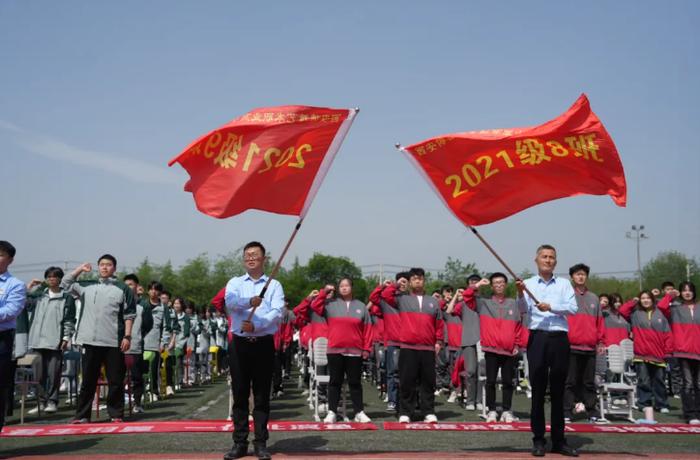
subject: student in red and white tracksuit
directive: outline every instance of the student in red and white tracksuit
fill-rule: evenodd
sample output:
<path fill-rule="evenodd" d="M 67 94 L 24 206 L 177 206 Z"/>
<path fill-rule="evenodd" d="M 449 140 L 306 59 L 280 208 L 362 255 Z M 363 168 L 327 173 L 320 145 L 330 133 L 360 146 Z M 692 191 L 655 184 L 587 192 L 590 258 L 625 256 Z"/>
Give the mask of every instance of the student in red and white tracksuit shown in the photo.
<path fill-rule="evenodd" d="M 586 284 L 590 270 L 587 265 L 580 263 L 570 267 L 569 272 L 573 282 L 576 302 L 578 307 L 576 314 L 566 316 L 569 330 L 568 335 L 570 344 L 569 365 L 565 386 L 564 401 L 564 411 L 565 417 L 571 419 L 576 401 L 583 401 L 588 418 L 593 422 L 597 421 L 596 410 L 597 391 L 595 383 L 596 355 L 605 353 L 605 327 L 604 320 L 597 295 L 588 290 Z"/>
<path fill-rule="evenodd" d="M 465 305 L 474 310 L 479 316 L 481 346 L 485 356 L 486 378 L 486 404 L 488 408 L 487 422 L 498 422 L 498 415 L 496 408 L 496 383 L 499 369 L 501 373 L 502 391 L 502 407 L 501 422 L 510 423 L 514 422 L 515 418 L 511 410 L 514 387 L 516 357 L 522 345 L 522 333 L 521 314 L 515 300 L 504 296 L 507 285 L 507 277 L 502 273 L 495 272 L 487 279 L 482 279 L 472 287 L 462 292 Z M 491 298 L 474 298 L 478 288 L 491 284 L 494 293 Z M 448 313 L 453 309 L 448 307 Z"/>
<path fill-rule="evenodd" d="M 333 295 L 333 290 L 322 289 L 319 294 L 311 303 L 311 307 L 314 312 L 326 319 L 328 326 L 328 367 L 330 379 L 328 387 L 328 413 L 323 422 L 330 423 L 335 423 L 341 387 L 346 375 L 355 416 L 354 421 L 361 423 L 368 423 L 372 420 L 364 413 L 361 376 L 363 359 L 367 359 L 370 353 L 372 337 L 372 326 L 369 313 L 364 303 L 352 297 L 352 281 L 348 278 L 344 278 L 339 283 L 337 299 L 326 295 Z"/>
<path fill-rule="evenodd" d="M 382 291 L 392 283 L 386 280 L 385 283 L 376 287 L 370 295 L 370 300 L 373 304 L 370 310 L 370 313 L 384 320 L 384 337 L 386 349 L 385 356 L 385 362 L 387 385 L 387 411 L 392 412 L 396 412 L 399 401 L 399 366 L 400 348 L 401 320 L 398 308 L 389 304 L 386 300 L 382 299 Z M 396 283 L 400 292 L 407 292 L 408 286 L 408 272 L 398 272 L 395 277 Z"/>
<path fill-rule="evenodd" d="M 680 292 L 675 290 L 665 296 L 657 305 L 658 309 L 662 311 L 670 321 L 673 339 L 673 356 L 677 358 L 683 375 L 683 384 L 681 396 L 684 417 L 689 424 L 700 425 L 700 316 L 696 296 L 696 288 L 692 282 L 684 282 L 679 285 Z"/>
<path fill-rule="evenodd" d="M 630 321 L 634 338 L 634 361 L 636 365 L 638 405 L 644 410 L 646 422 L 653 422 L 654 408 L 663 409 L 668 409 L 667 395 L 665 381 L 666 358 L 673 352 L 673 340 L 669 323 L 661 310 L 655 307 L 655 300 L 653 294 L 646 290 L 640 293 L 639 298 L 635 298 L 622 305 L 620 309 L 621 315 Z"/>
<path fill-rule="evenodd" d="M 426 423 L 437 423 L 437 418 L 434 412 L 434 394 L 436 381 L 435 366 L 435 356 L 443 345 L 444 335 L 442 314 L 438 300 L 425 293 L 425 271 L 420 268 L 411 268 L 409 280 L 410 294 L 404 294 L 400 292 L 397 285 L 393 284 L 383 289 L 381 296 L 388 304 L 398 308 L 401 321 L 401 350 L 399 361 L 400 395 L 399 422 L 408 424 L 415 408 L 418 391 L 420 391 L 420 408 Z"/>
<path fill-rule="evenodd" d="M 631 327 L 628 321 L 621 315 L 619 310 L 622 305 L 622 297 L 618 294 L 614 293 L 609 295 L 610 302 L 606 311 L 604 311 L 605 331 L 605 346 L 618 345 L 624 340 L 630 338 Z"/>
<path fill-rule="evenodd" d="M 306 353 L 306 357 L 304 361 L 304 366 L 303 379 L 308 391 L 309 377 L 308 367 L 314 365 L 311 362 L 312 356 L 308 355 L 309 348 L 309 344 L 320 337 L 328 337 L 327 323 L 324 317 L 319 315 L 310 308 L 312 300 L 318 295 L 318 290 L 314 290 L 293 309 L 293 313 L 295 316 L 295 322 L 300 331 L 300 340 L 302 348 Z M 322 384 L 319 388 L 319 395 L 325 396 L 326 390 L 326 386 Z M 326 370 L 326 366 L 320 366 L 319 371 L 325 375 Z M 326 287 L 333 287 L 331 285 Z"/>

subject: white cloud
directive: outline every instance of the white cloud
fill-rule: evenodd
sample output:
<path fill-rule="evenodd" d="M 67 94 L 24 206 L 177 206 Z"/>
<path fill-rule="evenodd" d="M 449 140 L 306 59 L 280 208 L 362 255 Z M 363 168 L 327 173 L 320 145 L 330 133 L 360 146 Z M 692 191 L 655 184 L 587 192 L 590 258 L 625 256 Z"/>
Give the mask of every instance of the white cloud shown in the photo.
<path fill-rule="evenodd" d="M 0 120 L 0 128 L 12 134 L 15 143 L 27 151 L 48 158 L 55 160 L 104 171 L 138 183 L 165 184 L 177 184 L 182 182 L 175 172 L 168 169 L 164 163 L 162 167 L 145 162 L 113 154 L 84 149 L 67 144 L 59 140 L 42 135 L 30 132 L 11 123 Z"/>

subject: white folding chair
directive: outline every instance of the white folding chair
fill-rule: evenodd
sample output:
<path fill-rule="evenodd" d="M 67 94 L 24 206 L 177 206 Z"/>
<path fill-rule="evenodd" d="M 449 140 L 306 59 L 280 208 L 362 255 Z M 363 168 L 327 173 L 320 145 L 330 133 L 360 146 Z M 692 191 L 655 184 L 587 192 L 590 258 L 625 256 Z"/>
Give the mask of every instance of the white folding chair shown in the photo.
<path fill-rule="evenodd" d="M 624 374 L 623 372 L 624 381 L 634 388 L 633 402 L 633 406 L 636 410 L 636 393 L 637 375 L 633 364 L 634 354 L 634 345 L 632 340 L 628 339 L 625 339 L 620 342 L 620 347 L 622 348 L 624 361 Z"/>
<path fill-rule="evenodd" d="M 635 391 L 635 387 L 625 382 L 623 375 L 625 371 L 625 359 L 622 347 L 618 345 L 611 345 L 607 349 L 608 374 L 611 376 L 610 381 L 603 384 L 599 391 L 599 397 L 600 417 L 599 422 L 604 423 L 610 423 L 605 415 L 626 415 L 627 420 L 634 422 L 633 409 Z M 625 395 L 627 402 L 626 407 L 618 407 L 612 402 L 621 395 Z"/>
<path fill-rule="evenodd" d="M 313 402 L 314 418 L 317 422 L 321 421 L 319 410 L 319 385 L 328 385 L 330 378 L 326 370 L 325 374 L 320 374 L 320 366 L 328 366 L 327 352 L 328 340 L 323 337 L 319 337 L 314 341 L 313 346 L 312 360 L 313 376 L 312 384 L 313 392 Z"/>
<path fill-rule="evenodd" d="M 486 405 L 485 385 L 486 381 L 485 364 L 485 354 L 482 349 L 480 341 L 476 343 L 477 357 L 477 373 L 478 377 L 477 388 L 477 394 L 481 391 L 481 401 L 482 407 L 480 417 L 486 419 L 488 415 L 488 411 Z"/>

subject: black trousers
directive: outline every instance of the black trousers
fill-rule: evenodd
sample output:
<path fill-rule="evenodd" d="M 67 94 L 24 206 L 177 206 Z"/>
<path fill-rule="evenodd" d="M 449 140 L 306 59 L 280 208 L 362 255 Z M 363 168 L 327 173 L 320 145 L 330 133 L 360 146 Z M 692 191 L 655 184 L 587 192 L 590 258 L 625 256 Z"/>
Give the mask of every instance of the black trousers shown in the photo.
<path fill-rule="evenodd" d="M 126 369 L 128 369 L 132 388 L 134 405 L 138 406 L 142 405 L 142 400 L 144 392 L 144 381 L 143 374 L 149 370 L 147 370 L 143 358 L 143 354 L 125 354 L 125 359 Z"/>
<path fill-rule="evenodd" d="M 416 397 L 420 392 L 420 409 L 423 415 L 434 414 L 434 394 L 436 383 L 435 354 L 434 350 L 416 350 L 402 347 L 399 356 L 399 371 L 400 415 L 410 416 L 416 407 Z"/>
<path fill-rule="evenodd" d="M 514 387 L 515 356 L 508 356 L 490 352 L 485 352 L 485 359 L 486 381 L 485 388 L 486 404 L 489 410 L 496 411 L 496 382 L 499 369 L 501 370 L 502 394 L 502 407 L 505 412 L 511 410 Z"/>
<path fill-rule="evenodd" d="M 6 414 L 8 402 L 14 400 L 10 398 L 14 384 L 14 365 L 12 356 L 15 329 L 0 332 L 0 431 L 2 431 Z"/>
<path fill-rule="evenodd" d="M 124 406 L 124 389 L 125 367 L 124 354 L 116 347 L 108 347 L 84 345 L 82 349 L 82 365 L 83 377 L 79 394 L 75 419 L 86 418 L 90 421 L 93 401 L 102 364 L 105 368 L 108 385 L 107 410 L 110 418 L 122 418 Z"/>
<path fill-rule="evenodd" d="M 276 350 L 274 356 L 273 382 L 272 386 L 274 392 L 283 391 L 282 375 L 284 356 L 284 351 L 280 350 Z"/>
<path fill-rule="evenodd" d="M 682 358 L 678 358 L 683 377 L 683 384 L 681 396 L 682 402 L 682 406 L 684 418 L 688 421 L 695 419 L 700 419 L 700 360 Z"/>
<path fill-rule="evenodd" d="M 147 350 L 152 352 L 156 354 L 152 360 L 148 361 L 148 373 L 149 377 L 150 393 L 154 395 L 160 396 L 160 374 L 161 356 L 160 351 L 156 350 Z"/>
<path fill-rule="evenodd" d="M 595 381 L 596 355 L 595 352 L 584 353 L 572 351 L 569 357 L 569 364 L 565 387 L 564 404 L 565 415 L 570 417 L 576 401 L 583 401 L 589 417 L 596 414 L 595 407 L 597 396 Z"/>
<path fill-rule="evenodd" d="M 363 411 L 363 396 L 361 379 L 362 371 L 362 358 L 359 356 L 345 356 L 341 354 L 328 354 L 328 368 L 329 374 L 328 397 L 329 410 L 337 413 L 342 385 L 346 374 L 354 413 L 356 414 Z"/>
<path fill-rule="evenodd" d="M 544 412 L 545 396 L 548 383 L 551 401 L 551 429 L 552 445 L 557 446 L 565 442 L 564 431 L 563 395 L 568 371 L 570 348 L 567 332 L 551 332 L 535 330 L 530 330 L 527 352 L 530 382 L 532 387 L 531 412 L 531 427 L 534 443 L 543 443 L 545 439 L 545 416 Z"/>
<path fill-rule="evenodd" d="M 255 435 L 253 443 L 266 443 L 269 437 L 267 426 L 270 412 L 270 394 L 275 352 L 273 335 L 264 336 L 251 339 L 234 335 L 228 351 L 228 360 L 234 401 L 232 418 L 234 423 L 233 440 L 235 444 L 246 444 L 249 433 L 249 410 L 248 403 L 251 387 L 254 395 L 254 405 L 253 414 Z"/>

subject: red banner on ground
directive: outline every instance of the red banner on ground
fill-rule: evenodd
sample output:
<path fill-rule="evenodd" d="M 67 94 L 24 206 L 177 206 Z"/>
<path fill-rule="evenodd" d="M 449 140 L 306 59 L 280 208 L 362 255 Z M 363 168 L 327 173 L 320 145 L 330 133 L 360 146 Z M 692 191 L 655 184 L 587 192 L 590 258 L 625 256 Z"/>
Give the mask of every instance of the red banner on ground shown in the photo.
<path fill-rule="evenodd" d="M 301 106 L 281 106 L 256 109 L 200 137 L 169 162 L 169 167 L 177 162 L 189 173 L 190 177 L 184 188 L 193 194 L 197 207 L 201 212 L 217 218 L 230 217 L 252 208 L 280 214 L 304 216 L 334 158 L 356 114 L 357 109 L 337 109 Z"/>
<path fill-rule="evenodd" d="M 560 198 L 583 194 L 610 195 L 617 206 L 626 206 L 626 184 L 623 168 L 615 145 L 599 119 L 592 111 L 587 97 L 583 94 L 567 112 L 555 119 L 536 127 L 477 131 L 439 136 L 414 144 L 403 149 L 455 216 L 467 225 L 488 224 L 540 203 Z"/>
<path fill-rule="evenodd" d="M 383 430 L 412 431 L 410 430 L 427 431 L 472 431 L 511 432 L 531 432 L 530 422 L 506 423 L 487 423 L 483 422 L 469 423 L 411 423 L 383 422 Z M 693 426 L 685 424 L 629 425 L 615 424 L 566 424 L 565 431 L 571 433 L 592 433 L 647 434 L 700 434 L 700 426 Z M 546 426 L 548 432 L 550 427 Z"/>

